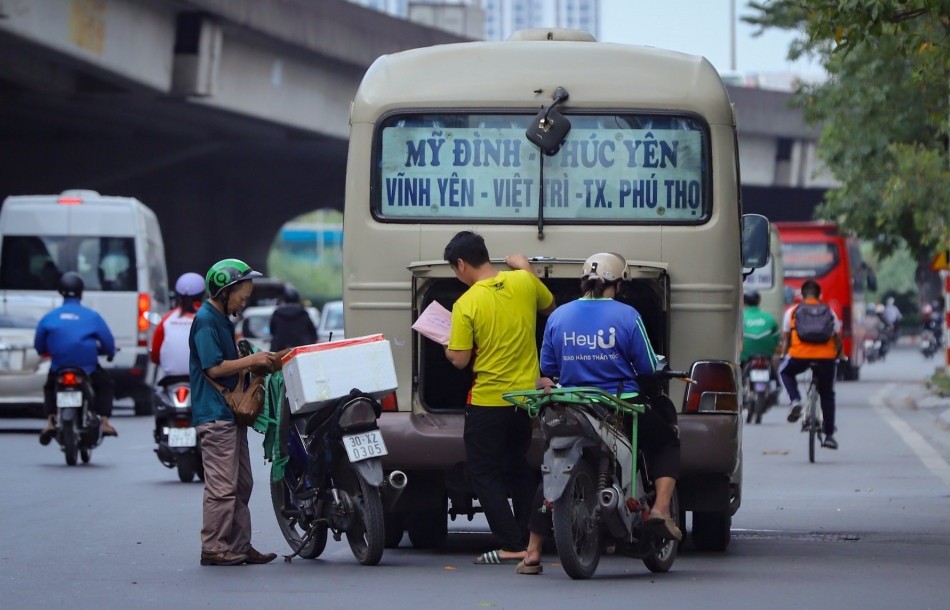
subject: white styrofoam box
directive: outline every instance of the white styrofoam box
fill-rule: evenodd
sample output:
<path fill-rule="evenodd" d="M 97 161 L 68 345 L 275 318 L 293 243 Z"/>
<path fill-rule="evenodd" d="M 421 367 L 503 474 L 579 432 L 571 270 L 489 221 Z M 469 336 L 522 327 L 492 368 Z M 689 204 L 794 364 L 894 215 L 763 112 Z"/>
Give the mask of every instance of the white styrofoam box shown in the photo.
<path fill-rule="evenodd" d="M 390 343 L 380 334 L 349 339 L 297 347 L 285 356 L 282 362 L 286 393 L 293 414 L 315 411 L 330 401 L 348 395 L 354 387 L 378 399 L 394 391 L 398 387 Z"/>

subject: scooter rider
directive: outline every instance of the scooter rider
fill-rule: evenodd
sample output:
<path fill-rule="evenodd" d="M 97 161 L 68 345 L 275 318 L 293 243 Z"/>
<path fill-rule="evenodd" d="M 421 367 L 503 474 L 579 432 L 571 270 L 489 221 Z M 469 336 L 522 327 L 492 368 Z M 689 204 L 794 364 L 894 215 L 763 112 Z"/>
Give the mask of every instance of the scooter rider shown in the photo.
<path fill-rule="evenodd" d="M 152 362 L 161 366 L 164 376 L 189 376 L 189 337 L 192 323 L 205 291 L 205 280 L 198 274 L 191 271 L 180 276 L 176 282 L 175 289 L 178 300 L 178 306 L 166 314 L 157 325 L 154 333 L 150 356 Z"/>
<path fill-rule="evenodd" d="M 588 258 L 584 265 L 581 283 L 582 297 L 559 307 L 549 317 L 544 331 L 540 362 L 543 377 L 537 381 L 538 390 L 553 387 L 556 382 L 563 387 L 592 386 L 628 398 L 637 395 L 641 389 L 638 381 L 653 375 L 659 363 L 639 312 L 631 306 L 615 300 L 620 284 L 627 276 L 627 263 L 623 256 L 613 253 L 598 253 Z M 649 521 L 663 537 L 680 541 L 682 534 L 670 511 L 672 497 L 679 474 L 680 450 L 675 408 L 666 397 L 658 396 L 638 420 L 638 446 L 642 448 L 656 489 L 656 500 L 651 508 Z M 540 559 L 543 540 L 550 528 L 550 512 L 542 513 L 536 510 L 531 515 L 529 544 L 525 560 L 515 568 L 519 574 L 537 574 L 541 572 Z M 535 498 L 535 506 L 541 506 L 543 495 L 540 486 Z"/>
<path fill-rule="evenodd" d="M 740 361 L 745 362 L 750 358 L 757 355 L 767 355 L 771 358 L 776 352 L 781 335 L 778 323 L 771 314 L 760 309 L 761 295 L 756 289 L 747 289 L 744 293 L 743 334 L 743 347 Z"/>
<path fill-rule="evenodd" d="M 81 367 L 88 375 L 95 394 L 95 412 L 100 416 L 102 436 L 118 436 L 109 421 L 113 408 L 114 385 L 110 375 L 98 365 L 98 355 L 102 354 L 112 358 L 115 354 L 115 344 L 113 336 L 104 319 L 95 311 L 80 304 L 84 286 L 81 276 L 74 272 L 66 272 L 60 277 L 58 290 L 64 299 L 64 304 L 47 313 L 40 321 L 37 327 L 34 342 L 35 350 L 42 355 L 49 355 L 51 359 L 50 373 L 44 388 L 44 404 L 48 419 L 47 427 L 40 432 L 39 443 L 47 446 L 56 434 L 56 408 L 55 383 L 57 372 L 64 367 Z"/>

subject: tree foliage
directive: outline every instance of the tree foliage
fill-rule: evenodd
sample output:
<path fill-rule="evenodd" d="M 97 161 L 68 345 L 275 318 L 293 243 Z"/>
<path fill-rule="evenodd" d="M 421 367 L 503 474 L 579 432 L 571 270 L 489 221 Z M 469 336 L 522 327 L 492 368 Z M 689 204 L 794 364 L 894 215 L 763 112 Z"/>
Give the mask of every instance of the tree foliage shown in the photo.
<path fill-rule="evenodd" d="M 950 127 L 950 0 L 776 0 L 748 3 L 753 15 L 743 18 L 763 30 L 773 27 L 801 32 L 788 51 L 790 60 L 806 55 L 818 58 L 828 72 L 828 81 L 802 86 L 793 101 L 802 108 L 807 121 L 822 126 L 818 153 L 842 186 L 829 192 L 818 214 L 836 221 L 872 243 L 882 255 L 892 252 L 905 241 L 916 256 L 924 256 L 947 242 L 950 225 L 950 158 L 947 151 Z"/>

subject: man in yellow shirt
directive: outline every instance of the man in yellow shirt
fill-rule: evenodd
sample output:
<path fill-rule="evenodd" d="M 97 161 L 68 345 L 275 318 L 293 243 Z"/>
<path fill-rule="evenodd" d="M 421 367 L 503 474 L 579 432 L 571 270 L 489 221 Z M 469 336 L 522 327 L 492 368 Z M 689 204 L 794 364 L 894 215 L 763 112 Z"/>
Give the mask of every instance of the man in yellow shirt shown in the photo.
<path fill-rule="evenodd" d="M 483 238 L 469 230 L 455 235 L 445 248 L 444 257 L 460 280 L 470 288 L 453 305 L 450 339 L 445 349 L 446 356 L 455 367 L 463 369 L 472 363 L 473 383 L 468 396 L 463 435 L 466 449 L 467 467 L 474 489 L 492 532 L 501 541 L 501 549 L 480 555 L 475 562 L 482 564 L 517 563 L 525 557 L 528 533 L 527 527 L 537 480 L 526 459 L 531 440 L 531 424 L 526 412 L 513 406 L 502 398 L 504 392 L 533 389 L 539 372 L 536 332 L 537 314 L 548 315 L 555 307 L 553 295 L 534 274 L 526 257 L 520 253 L 505 258 L 512 271 L 497 271 L 491 262 Z M 514 514 L 507 500 L 510 493 Z"/>

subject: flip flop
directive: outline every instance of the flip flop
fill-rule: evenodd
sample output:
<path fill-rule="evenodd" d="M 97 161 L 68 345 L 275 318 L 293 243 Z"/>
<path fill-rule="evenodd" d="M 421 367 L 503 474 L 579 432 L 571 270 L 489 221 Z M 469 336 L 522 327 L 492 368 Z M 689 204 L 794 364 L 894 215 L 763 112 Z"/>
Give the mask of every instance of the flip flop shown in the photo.
<path fill-rule="evenodd" d="M 518 557 L 503 557 L 499 555 L 499 551 L 493 550 L 480 555 L 474 560 L 473 564 L 486 565 L 515 565 L 522 561 L 522 558 Z"/>
<path fill-rule="evenodd" d="M 523 559 L 516 567 L 516 574 L 533 575 L 538 575 L 542 574 L 543 570 L 543 566 L 540 564 L 526 564 Z"/>
<path fill-rule="evenodd" d="M 675 522 L 671 517 L 650 517 L 644 525 L 646 529 L 654 531 L 664 538 L 678 542 L 682 540 L 682 534 Z"/>

